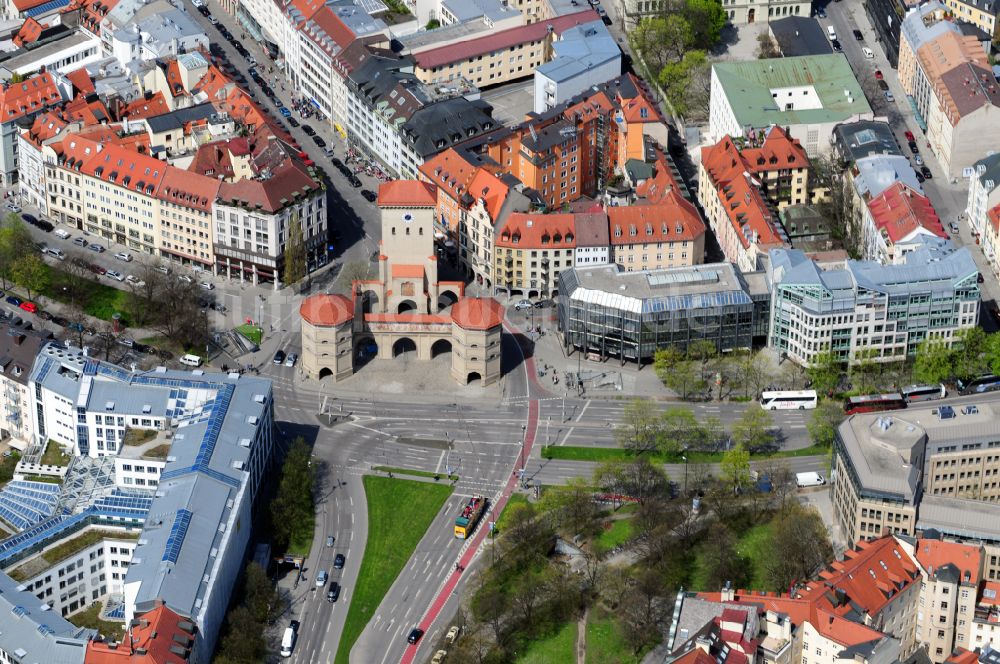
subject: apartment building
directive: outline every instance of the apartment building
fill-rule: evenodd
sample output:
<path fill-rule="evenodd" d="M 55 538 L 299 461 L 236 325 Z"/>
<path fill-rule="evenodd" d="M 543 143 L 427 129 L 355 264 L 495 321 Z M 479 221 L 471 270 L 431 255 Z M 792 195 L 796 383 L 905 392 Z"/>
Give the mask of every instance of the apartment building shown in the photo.
<path fill-rule="evenodd" d="M 912 189 L 903 182 L 896 182 L 871 199 L 860 210 L 863 215 L 861 241 L 862 254 L 865 259 L 885 264 L 905 264 L 907 254 L 922 247 L 926 238 L 938 238 L 948 242 L 948 235 L 930 200 L 921 193 Z"/>
<path fill-rule="evenodd" d="M 610 261 L 621 266 L 627 271 L 641 271 L 697 265 L 704 262 L 706 226 L 696 208 L 676 192 L 672 190 L 661 203 L 649 205 L 616 206 L 607 208 L 611 254 Z"/>
<path fill-rule="evenodd" d="M 817 353 L 829 351 L 842 361 L 853 362 L 862 356 L 877 362 L 900 361 L 914 354 L 921 341 L 931 339 L 950 345 L 960 332 L 977 324 L 981 295 L 977 281 L 978 270 L 967 248 L 956 249 L 949 243 L 931 243 L 907 254 L 905 265 L 883 265 L 875 262 L 848 260 L 841 266 L 821 269 L 800 250 L 777 249 L 770 252 L 767 273 L 772 292 L 769 345 L 797 363 L 809 365 Z M 857 530 L 845 531 L 850 541 L 859 537 Z"/>
<path fill-rule="evenodd" d="M 553 54 L 552 43 L 559 35 L 575 26 L 601 20 L 596 12 L 588 8 L 582 11 L 503 30 L 491 31 L 484 35 L 477 35 L 472 38 L 429 48 L 410 48 L 409 52 L 414 61 L 413 72 L 417 79 L 425 83 L 439 82 L 462 78 L 481 88 L 489 87 L 532 76 L 536 68 L 552 59 Z"/>
<path fill-rule="evenodd" d="M 927 121 L 927 137 L 947 176 L 952 179 L 970 176 L 973 165 L 986 152 L 1000 150 L 1000 138 L 993 129 L 1000 120 L 1000 88 L 988 65 L 967 62 L 953 68 L 938 78 L 935 88 L 935 103 L 931 105 Z"/>
<path fill-rule="evenodd" d="M 994 0 L 944 0 L 944 4 L 950 9 L 958 20 L 970 23 L 976 26 L 989 36 L 995 35 L 997 30 L 997 17 L 1000 12 L 1000 5 Z"/>
<path fill-rule="evenodd" d="M 742 270 L 748 272 L 757 271 L 760 257 L 772 249 L 788 246 L 788 239 L 776 216 L 762 194 L 761 183 L 753 174 L 752 168 L 757 162 L 745 160 L 731 137 L 726 136 L 716 145 L 702 149 L 702 157 L 699 166 L 699 201 L 727 259 L 733 262 Z"/>
<path fill-rule="evenodd" d="M 603 83 L 621 75 L 622 71 L 621 51 L 614 38 L 601 20 L 578 25 L 564 31 L 551 45 L 553 56 L 551 60 L 535 68 L 533 76 L 534 113 L 542 113 L 578 95 L 594 85 Z"/>
<path fill-rule="evenodd" d="M 969 190 L 965 212 L 970 226 L 973 232 L 981 236 L 985 236 L 988 225 L 988 216 L 990 210 L 1000 204 L 1000 152 L 983 157 L 972 165 L 973 173 L 969 180 Z M 997 246 L 984 242 L 984 251 L 991 264 L 996 272 Z"/>
<path fill-rule="evenodd" d="M 11 617 L 5 623 L 5 629 L 0 632 L 0 657 L 9 662 L 30 660 L 40 662 L 82 662 L 93 630 L 77 627 L 49 609 L 47 602 L 41 601 L 32 593 L 21 588 L 19 583 L 4 574 L 0 574 L 0 610 Z"/>
<path fill-rule="evenodd" d="M 899 44 L 898 78 L 901 86 L 908 95 L 916 96 L 918 72 L 920 66 L 918 54 L 922 48 L 946 34 L 950 34 L 958 38 L 957 42 L 940 42 L 938 47 L 944 46 L 952 50 L 951 59 L 974 53 L 969 45 L 963 42 L 961 28 L 941 2 L 934 1 L 910 8 L 901 22 Z"/>
<path fill-rule="evenodd" d="M 516 292 L 531 297 L 550 297 L 557 294 L 559 286 L 559 273 L 574 265 L 575 233 L 575 220 L 573 214 L 542 214 L 512 213 L 496 238 L 496 259 L 492 282 L 496 287 L 506 289 L 510 295 Z"/>
<path fill-rule="evenodd" d="M 63 75 L 50 71 L 46 71 L 17 83 L 3 83 L 0 87 L 0 184 L 9 188 L 17 183 L 19 168 L 18 151 L 18 139 L 24 123 L 29 123 L 45 111 L 61 104 L 72 97 L 72 88 L 70 83 Z"/>
<path fill-rule="evenodd" d="M 835 125 L 840 123 L 874 119 L 874 114 L 846 58 L 841 54 L 822 55 L 719 63 L 713 63 L 710 87 L 709 140 L 720 141 L 723 137 L 748 138 L 751 130 L 758 132 L 773 125 L 787 128 L 789 134 L 800 141 L 810 156 L 828 153 L 830 146 L 829 138 Z"/>
<path fill-rule="evenodd" d="M 972 645 L 973 626 L 983 569 L 983 552 L 981 547 L 924 538 L 915 541 L 911 555 L 919 563 L 922 579 L 915 639 L 926 646 L 928 657 L 936 664 L 941 664 L 958 648 L 966 648 Z"/>
<path fill-rule="evenodd" d="M 34 359 L 40 350 L 52 337 L 51 333 L 43 331 L 12 329 L 0 338 L 0 436 L 7 441 L 10 446 L 22 451 L 33 442 L 35 414 L 31 406 L 28 379 Z"/>

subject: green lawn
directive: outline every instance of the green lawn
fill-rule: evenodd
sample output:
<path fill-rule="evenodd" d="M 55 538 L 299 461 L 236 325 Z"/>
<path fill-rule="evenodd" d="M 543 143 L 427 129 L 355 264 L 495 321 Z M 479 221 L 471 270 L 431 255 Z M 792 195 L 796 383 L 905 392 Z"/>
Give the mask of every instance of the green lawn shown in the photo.
<path fill-rule="evenodd" d="M 748 588 L 764 589 L 768 587 L 764 565 L 764 559 L 767 554 L 766 545 L 772 535 L 773 528 L 770 521 L 753 527 L 740 537 L 736 545 L 736 550 L 739 555 L 750 560 L 752 575 L 751 581 L 747 584 Z M 716 591 L 719 589 L 707 587 L 707 571 L 701 558 L 702 548 L 696 550 L 697 555 L 691 569 L 690 588 L 697 591 Z"/>
<path fill-rule="evenodd" d="M 236 330 L 245 337 L 258 346 L 261 344 L 263 336 L 263 331 L 261 327 L 256 325 L 252 325 L 247 322 L 236 327 Z"/>
<path fill-rule="evenodd" d="M 70 460 L 70 456 L 64 453 L 60 445 L 54 441 L 49 440 L 41 459 L 41 465 L 67 466 Z"/>
<path fill-rule="evenodd" d="M 382 466 L 374 466 L 373 471 L 403 475 L 432 478 L 436 476 L 440 478 L 456 481 L 459 479 L 459 476 L 454 474 L 446 477 L 443 473 L 436 473 L 428 471 L 410 469 L 398 467 Z"/>
<path fill-rule="evenodd" d="M 366 495 L 368 522 L 368 534 L 362 563 L 335 659 L 336 664 L 348 664 L 350 650 L 436 515 L 452 492 L 452 487 L 448 485 L 366 475 L 363 479 Z"/>
<path fill-rule="evenodd" d="M 99 618 L 102 607 L 102 602 L 96 602 L 85 610 L 67 617 L 70 622 L 79 627 L 93 628 L 98 630 L 102 635 L 115 637 L 115 640 L 120 640 L 124 633 L 124 623 L 118 622 L 104 621 Z"/>
<path fill-rule="evenodd" d="M 13 477 L 17 464 L 21 457 L 19 451 L 12 449 L 10 456 L 2 457 L 2 462 L 0 462 L 0 485 L 4 484 L 10 481 Z"/>
<path fill-rule="evenodd" d="M 619 519 L 611 522 L 610 528 L 602 531 L 596 540 L 596 544 L 599 550 L 604 551 L 610 550 L 628 540 L 632 534 L 632 521 L 630 517 L 626 519 Z"/>
<path fill-rule="evenodd" d="M 548 664 L 570 662 L 575 662 L 575 648 L 577 636 L 577 622 L 574 620 L 567 623 L 556 633 L 546 638 L 535 641 L 529 644 L 526 652 L 516 660 L 519 664 Z"/>
<path fill-rule="evenodd" d="M 86 305 L 83 309 L 86 314 L 104 320 L 110 320 L 114 313 L 122 313 L 122 323 L 128 325 L 127 315 L 128 293 L 98 282 L 86 279 Z M 61 284 L 72 278 L 60 270 L 47 265 L 49 269 L 49 286 L 43 290 L 41 294 L 51 299 L 65 303 L 70 304 L 71 300 L 62 289 Z"/>
<path fill-rule="evenodd" d="M 635 458 L 635 454 L 622 448 L 614 447 L 568 446 L 548 446 L 542 453 L 544 458 L 553 459 L 601 462 L 616 460 L 627 460 Z M 783 450 L 766 454 L 753 455 L 752 460 L 771 458 L 783 458 L 824 455 L 829 452 L 829 448 L 819 445 L 814 445 L 796 450 Z M 688 452 L 688 461 L 692 463 L 717 463 L 721 461 L 723 456 L 723 452 L 713 453 Z M 681 459 L 677 457 L 655 454 L 647 455 L 650 460 L 662 463 L 681 463 Z"/>
<path fill-rule="evenodd" d="M 632 650 L 621 634 L 618 626 L 610 614 L 600 609 L 594 608 L 590 613 L 586 628 L 586 664 L 638 664 L 643 657 L 632 654 Z"/>

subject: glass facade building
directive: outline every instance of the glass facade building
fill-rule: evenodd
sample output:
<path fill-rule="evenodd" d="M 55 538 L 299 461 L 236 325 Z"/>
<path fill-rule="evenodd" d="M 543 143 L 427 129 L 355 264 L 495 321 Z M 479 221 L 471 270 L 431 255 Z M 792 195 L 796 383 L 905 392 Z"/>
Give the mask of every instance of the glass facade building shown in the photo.
<path fill-rule="evenodd" d="M 565 346 L 595 354 L 643 363 L 650 362 L 657 350 L 672 346 L 685 350 L 691 342 L 703 340 L 711 342 L 721 351 L 750 347 L 761 328 L 756 322 L 763 320 L 766 330 L 768 291 L 754 292 L 731 263 L 721 263 L 661 270 L 627 272 L 616 266 L 566 269 L 561 275 L 557 305 L 559 325 Z"/>

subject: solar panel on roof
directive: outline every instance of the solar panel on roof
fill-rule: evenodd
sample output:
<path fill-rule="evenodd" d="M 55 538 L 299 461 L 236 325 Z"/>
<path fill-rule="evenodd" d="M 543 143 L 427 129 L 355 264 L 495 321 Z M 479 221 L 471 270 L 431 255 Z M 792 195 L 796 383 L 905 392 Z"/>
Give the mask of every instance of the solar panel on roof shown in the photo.
<path fill-rule="evenodd" d="M 683 271 L 651 273 L 647 274 L 647 281 L 651 287 L 679 284 L 714 283 L 720 280 L 719 272 L 714 270 L 701 270 L 699 271 Z"/>
<path fill-rule="evenodd" d="M 178 509 L 176 516 L 166 543 L 162 561 L 167 562 L 176 563 L 188 528 L 190 524 L 192 513 L 186 509 Z"/>
<path fill-rule="evenodd" d="M 23 12 L 26 17 L 35 17 L 66 6 L 69 4 L 69 0 L 53 0 Z"/>

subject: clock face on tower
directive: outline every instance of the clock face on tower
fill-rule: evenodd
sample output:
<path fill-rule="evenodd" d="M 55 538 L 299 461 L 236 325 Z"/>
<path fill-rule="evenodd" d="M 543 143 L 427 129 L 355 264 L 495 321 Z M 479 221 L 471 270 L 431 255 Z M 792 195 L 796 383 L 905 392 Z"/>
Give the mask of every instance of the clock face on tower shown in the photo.
<path fill-rule="evenodd" d="M 413 219 L 413 215 L 407 212 L 408 213 L 403 213 L 402 218 L 405 223 L 412 223 Z"/>

